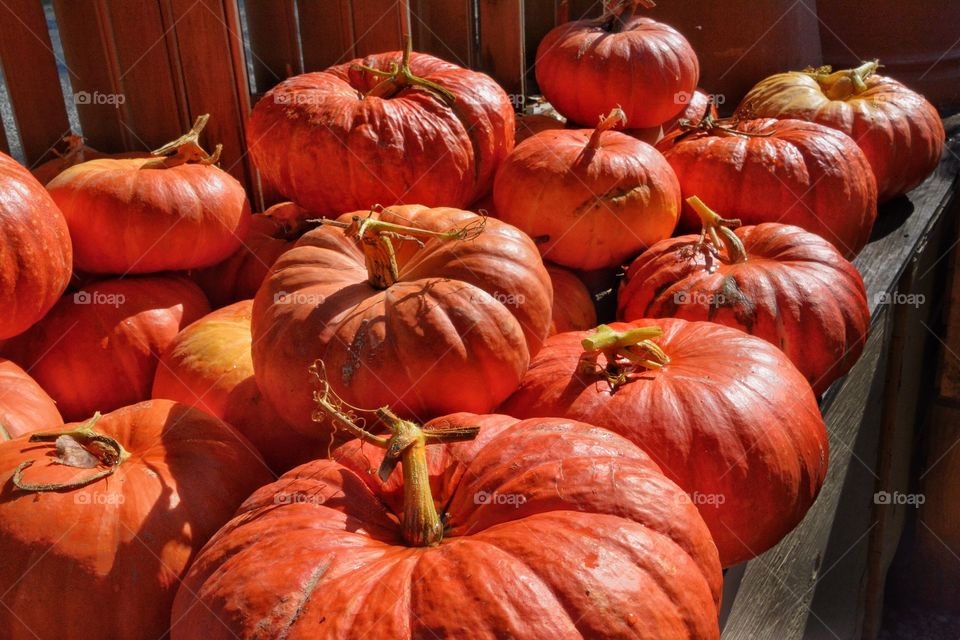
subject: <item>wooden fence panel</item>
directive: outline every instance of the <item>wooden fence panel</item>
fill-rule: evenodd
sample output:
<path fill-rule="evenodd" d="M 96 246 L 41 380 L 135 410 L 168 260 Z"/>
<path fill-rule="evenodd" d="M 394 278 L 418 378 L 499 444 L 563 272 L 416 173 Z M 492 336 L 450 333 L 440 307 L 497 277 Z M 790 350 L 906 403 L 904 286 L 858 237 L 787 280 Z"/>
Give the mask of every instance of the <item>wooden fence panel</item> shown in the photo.
<path fill-rule="evenodd" d="M 298 4 L 300 35 L 303 57 L 303 66 L 305 71 L 319 71 L 333 65 L 356 57 L 353 45 L 353 32 L 349 0 L 301 0 Z"/>
<path fill-rule="evenodd" d="M 524 35 L 525 57 L 525 87 L 527 96 L 539 93 L 535 76 L 535 65 L 537 49 L 544 36 L 556 26 L 556 20 L 559 6 L 557 0 L 525 0 L 524 4 L 525 10 L 525 30 Z"/>
<path fill-rule="evenodd" d="M 474 50 L 473 5 L 472 0 L 447 0 L 440 2 L 433 0 L 411 0 L 410 15 L 411 27 L 415 51 L 427 53 L 465 67 L 469 67 L 475 64 L 476 54 Z"/>
<path fill-rule="evenodd" d="M 403 31 L 406 9 L 405 3 L 398 0 L 351 0 L 355 51 L 357 57 L 388 51 L 403 49 Z"/>
<path fill-rule="evenodd" d="M 524 0 L 479 0 L 480 43 L 480 53 L 479 68 L 494 77 L 515 101 L 525 92 L 524 12 Z"/>
<path fill-rule="evenodd" d="M 295 0 L 245 0 L 247 32 L 249 36 L 256 93 L 262 94 L 283 79 L 303 72 L 303 64 L 299 41 L 296 5 Z"/>
<path fill-rule="evenodd" d="M 32 165 L 50 157 L 52 147 L 70 131 L 54 52 L 43 7 L 40 0 L 4 0 L 0 5 L 0 53 L 9 94 L 27 164 Z"/>

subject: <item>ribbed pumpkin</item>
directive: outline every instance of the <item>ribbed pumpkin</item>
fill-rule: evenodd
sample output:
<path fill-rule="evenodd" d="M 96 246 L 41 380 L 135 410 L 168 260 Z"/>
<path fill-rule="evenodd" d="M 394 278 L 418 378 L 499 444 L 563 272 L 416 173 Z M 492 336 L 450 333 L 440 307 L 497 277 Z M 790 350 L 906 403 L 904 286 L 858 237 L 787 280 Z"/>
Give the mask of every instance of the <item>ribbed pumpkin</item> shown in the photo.
<path fill-rule="evenodd" d="M 82 423 L 49 426 L 52 430 L 0 443 L 0 481 L 5 489 L 0 505 L 0 545 L 4 549 L 0 570 L 0 626 L 5 640 L 34 640 L 38 638 L 136 640 L 163 637 L 169 628 L 171 608 L 176 589 L 192 558 L 253 490 L 270 480 L 249 442 L 221 421 L 198 410 L 167 401 L 150 401 L 127 407 Z"/>
<path fill-rule="evenodd" d="M 326 361 L 335 390 L 354 406 L 377 406 L 391 402 L 404 416 L 434 416 L 462 409 L 490 411 L 512 392 L 549 330 L 552 296 L 550 279 L 530 238 L 510 225 L 461 210 L 410 205 L 347 214 L 308 233 L 276 261 L 256 297 L 252 321 L 254 371 L 261 390 L 286 420 L 309 435 L 318 433 L 312 420 L 311 377 L 307 370 L 318 357 Z"/>
<path fill-rule="evenodd" d="M 809 384 L 781 351 L 766 341 L 718 324 L 671 319 L 657 319 L 604 325 L 595 332 L 570 332 L 552 336 L 534 359 L 518 390 L 500 410 L 518 418 L 554 416 L 583 421 L 612 430 L 642 447 L 698 506 L 714 538 L 724 567 L 737 564 L 769 549 L 801 521 L 818 494 L 826 473 L 828 445 L 825 427 Z"/>
<path fill-rule="evenodd" d="M 22 165 L 0 151 L 0 309 L 0 339 L 8 338 L 24 331 L 43 317 L 55 303 L 66 288 L 71 276 L 72 252 L 70 235 L 63 215 L 42 185 Z"/>
<path fill-rule="evenodd" d="M 321 215 L 333 216 L 375 205 L 414 204 L 465 207 L 489 190 L 497 166 L 514 147 L 514 110 L 506 93 L 489 77 L 428 55 L 412 53 L 408 50 L 373 55 L 321 71 L 288 78 L 273 88 L 258 102 L 247 124 L 249 151 L 264 181 L 284 196 Z"/>
<path fill-rule="evenodd" d="M 551 264 L 545 264 L 553 286 L 553 302 L 550 335 L 566 331 L 585 330 L 597 325 L 597 314 L 592 296 L 583 281 L 573 271 Z"/>
<path fill-rule="evenodd" d="M 0 442 L 12 439 L 33 431 L 55 428 L 63 422 L 55 403 L 36 381 L 14 362 L 0 357 Z"/>
<path fill-rule="evenodd" d="M 746 118 L 767 117 L 792 118 L 814 122 L 839 130 L 851 136 L 864 152 L 875 174 L 880 203 L 917 187 L 936 168 L 944 149 L 945 131 L 937 110 L 922 96 L 892 78 L 875 74 L 879 64 L 874 61 L 865 63 L 858 68 L 833 72 L 830 67 L 777 74 L 758 83 L 745 97 L 738 108 L 737 115 Z"/>
<path fill-rule="evenodd" d="M 253 373 L 250 325 L 253 301 L 245 300 L 214 311 L 193 323 L 176 336 L 163 353 L 153 384 L 152 397 L 169 399 L 199 408 L 227 422 L 249 439 L 276 473 L 282 473 L 299 464 L 328 454 L 330 442 L 309 439 L 286 424 L 269 404 L 257 386 Z"/>
<path fill-rule="evenodd" d="M 867 159 L 854 141 L 845 134 L 821 125 L 798 120 L 759 119 L 728 123 L 707 118 L 694 129 L 676 130 L 657 144 L 676 173 L 684 199 L 697 195 L 718 211 L 735 211 L 745 225 L 773 222 L 795 225 L 822 236 L 834 244 L 847 259 L 855 256 L 868 241 L 877 213 L 876 182 Z M 683 206 L 680 225 L 681 231 L 692 232 L 700 228 L 700 219 L 690 206 Z"/>
<path fill-rule="evenodd" d="M 86 286 L 83 290 L 63 297 L 43 320 L 28 331 L 3 345 L 4 354 L 28 368 L 31 374 L 56 401 L 65 420 L 82 420 L 97 411 L 110 411 L 148 398 L 160 354 L 180 330 L 209 312 L 209 305 L 201 290 L 184 276 L 165 275 L 102 280 Z"/>
<path fill-rule="evenodd" d="M 852 367 L 861 354 L 870 324 L 870 312 L 863 280 L 857 270 L 827 241 L 798 227 L 773 223 L 731 229 L 737 221 L 723 219 L 696 197 L 689 202 L 703 219 L 704 235 L 672 238 L 656 244 L 630 264 L 618 296 L 620 318 L 624 320 L 669 317 L 716 322 L 751 333 L 781 348 L 807 379 L 818 395 Z"/>
<path fill-rule="evenodd" d="M 676 224 L 680 207 L 680 189 L 672 169 L 656 149 L 626 134 L 611 130 L 625 123 L 623 112 L 615 108 L 595 129 L 544 131 L 519 144 L 498 171 L 494 186 L 494 206 L 497 216 L 534 237 L 544 258 L 566 267 L 587 270 L 618 266 L 654 243 L 670 236 Z"/>
<path fill-rule="evenodd" d="M 79 270 L 97 274 L 138 274 L 209 266 L 227 257 L 241 245 L 250 221 L 250 209 L 243 186 L 228 173 L 215 166 L 219 156 L 219 148 L 210 156 L 198 145 L 198 137 L 208 118 L 202 115 L 188 134 L 153 153 L 163 157 L 91 160 L 68 168 L 47 184 L 47 188 L 66 218 L 74 245 L 74 263 Z"/>
<path fill-rule="evenodd" d="M 555 638 L 718 639 L 717 608 L 721 579 L 716 550 L 696 509 L 641 450 L 622 438 L 586 424 L 552 418 L 521 421 L 502 415 L 455 414 L 421 426 L 398 419 L 384 408 L 379 417 L 391 427 L 390 439 L 367 435 L 342 447 L 332 458 L 305 464 L 255 493 L 198 556 L 178 594 L 173 613 L 172 640 L 255 638 L 387 639 L 508 637 L 520 640 Z M 390 474 L 399 461 L 404 473 Z M 476 442 L 455 442 L 478 434 Z M 390 447 L 386 456 L 377 447 Z"/>
<path fill-rule="evenodd" d="M 547 34 L 539 44 L 536 59 L 536 79 L 545 97 L 559 113 L 582 126 L 591 126 L 599 115 L 619 106 L 623 108 L 631 127 L 646 128 L 659 126 L 682 111 L 685 105 L 682 96 L 688 96 L 696 89 L 699 76 L 699 61 L 689 42 L 674 28 L 636 14 L 640 5 L 653 6 L 648 0 L 629 0 L 610 4 L 615 6 L 598 19 L 580 20 L 559 25 Z"/>

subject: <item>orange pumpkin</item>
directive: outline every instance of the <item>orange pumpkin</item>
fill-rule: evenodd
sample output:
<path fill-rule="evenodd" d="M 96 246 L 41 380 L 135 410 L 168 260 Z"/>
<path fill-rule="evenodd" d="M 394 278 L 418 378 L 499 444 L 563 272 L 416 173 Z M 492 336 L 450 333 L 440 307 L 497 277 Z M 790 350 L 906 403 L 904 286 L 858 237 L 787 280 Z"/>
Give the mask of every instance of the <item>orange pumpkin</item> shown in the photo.
<path fill-rule="evenodd" d="M 39 384 L 14 362 L 0 358 L 0 441 L 9 440 L 33 431 L 54 428 L 64 423 L 55 403 Z"/>

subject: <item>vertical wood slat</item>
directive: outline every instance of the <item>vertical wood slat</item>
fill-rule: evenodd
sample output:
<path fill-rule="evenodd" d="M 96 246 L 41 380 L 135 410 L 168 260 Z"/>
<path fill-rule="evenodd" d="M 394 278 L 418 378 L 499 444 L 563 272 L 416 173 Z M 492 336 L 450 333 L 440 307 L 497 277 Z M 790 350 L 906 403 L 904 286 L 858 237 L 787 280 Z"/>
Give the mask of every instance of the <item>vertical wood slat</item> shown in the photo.
<path fill-rule="evenodd" d="M 527 96 L 540 92 L 536 82 L 535 71 L 536 55 L 539 44 L 546 34 L 556 26 L 556 20 L 559 7 L 557 0 L 524 0 L 525 20 L 524 42 L 525 50 L 525 88 Z"/>
<path fill-rule="evenodd" d="M 283 79 L 303 72 L 303 64 L 299 41 L 296 6 L 296 0 L 246 0 L 246 23 L 249 36 L 256 92 L 262 94 Z"/>
<path fill-rule="evenodd" d="M 402 29 L 404 21 L 405 3 L 398 0 L 351 0 L 356 57 L 358 57 L 382 52 L 403 49 Z"/>
<path fill-rule="evenodd" d="M 410 0 L 411 27 L 415 51 L 427 53 L 465 67 L 473 66 L 476 56 L 473 45 L 473 21 L 472 0 L 447 0 L 440 2 L 433 0 Z"/>
<path fill-rule="evenodd" d="M 520 96 L 524 95 L 526 66 L 524 47 L 524 0 L 479 0 L 480 44 L 479 67 L 485 72 L 494 77 L 517 104 Z"/>
<path fill-rule="evenodd" d="M 304 72 L 319 71 L 333 65 L 356 57 L 354 48 L 350 4 L 349 0 L 298 0 L 300 37 L 302 48 Z"/>
<path fill-rule="evenodd" d="M 0 5 L 0 59 L 3 63 L 5 78 L 27 164 L 33 165 L 49 157 L 51 148 L 70 131 L 54 53 L 43 7 L 40 0 L 4 0 Z"/>

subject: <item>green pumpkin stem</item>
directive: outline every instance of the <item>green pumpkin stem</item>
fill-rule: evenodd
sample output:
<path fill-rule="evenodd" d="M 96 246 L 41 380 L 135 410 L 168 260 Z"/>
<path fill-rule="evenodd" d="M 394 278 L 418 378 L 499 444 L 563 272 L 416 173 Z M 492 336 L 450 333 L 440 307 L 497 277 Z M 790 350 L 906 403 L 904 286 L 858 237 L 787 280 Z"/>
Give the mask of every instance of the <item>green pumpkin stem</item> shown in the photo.
<path fill-rule="evenodd" d="M 456 96 L 439 84 L 413 74 L 410 68 L 410 61 L 412 54 L 412 39 L 408 34 L 405 38 L 405 46 L 400 64 L 391 63 L 389 71 L 379 70 L 366 65 L 354 64 L 352 68 L 385 78 L 372 88 L 364 97 L 378 97 L 384 99 L 389 99 L 405 88 L 414 86 L 422 88 L 437 96 L 448 106 L 452 106 L 456 101 Z"/>
<path fill-rule="evenodd" d="M 834 72 L 830 66 L 806 69 L 802 72 L 814 78 L 820 85 L 827 97 L 832 100 L 844 100 L 861 93 L 867 89 L 866 80 L 877 71 L 880 66 L 878 60 L 864 62 L 856 68 L 840 70 Z"/>
<path fill-rule="evenodd" d="M 199 136 L 205 127 L 209 119 L 209 114 L 205 114 L 198 117 L 190 131 L 171 142 L 151 152 L 151 154 L 158 157 L 147 162 L 139 167 L 142 169 L 165 169 L 189 163 L 208 165 L 216 164 L 219 160 L 222 149 L 222 144 L 217 145 L 213 154 L 208 154 L 199 143 Z"/>
<path fill-rule="evenodd" d="M 699 216 L 702 224 L 700 236 L 696 245 L 697 249 L 705 246 L 708 238 L 718 255 L 722 255 L 726 248 L 726 261 L 731 264 L 746 262 L 748 258 L 745 248 L 741 240 L 732 229 L 741 226 L 741 219 L 725 219 L 711 209 L 698 196 L 693 196 L 685 200 Z"/>
<path fill-rule="evenodd" d="M 613 388 L 625 383 L 638 367 L 648 370 L 658 370 L 670 363 L 670 357 L 652 340 L 662 335 L 662 331 L 658 326 L 635 327 L 622 331 L 616 331 L 608 325 L 600 325 L 581 342 L 584 352 L 581 362 L 581 373 L 591 375 L 601 372 Z M 605 358 L 607 367 L 601 367 L 597 359 L 602 354 Z"/>
<path fill-rule="evenodd" d="M 319 381 L 319 388 L 313 395 L 318 408 L 313 417 L 316 422 L 329 419 L 364 441 L 385 450 L 385 455 L 377 476 L 385 483 L 399 463 L 403 468 L 404 511 L 401 523 L 402 535 L 408 545 L 417 547 L 434 546 L 442 541 L 444 530 L 443 523 L 437 511 L 432 494 L 426 455 L 426 445 L 473 440 L 479 434 L 479 426 L 463 426 L 441 429 L 426 429 L 413 422 L 399 418 L 386 406 L 372 412 L 361 410 L 375 415 L 390 431 L 390 437 L 377 436 L 365 429 L 356 416 L 343 410 L 344 402 L 335 395 L 326 379 L 322 361 L 318 361 L 310 368 Z"/>

